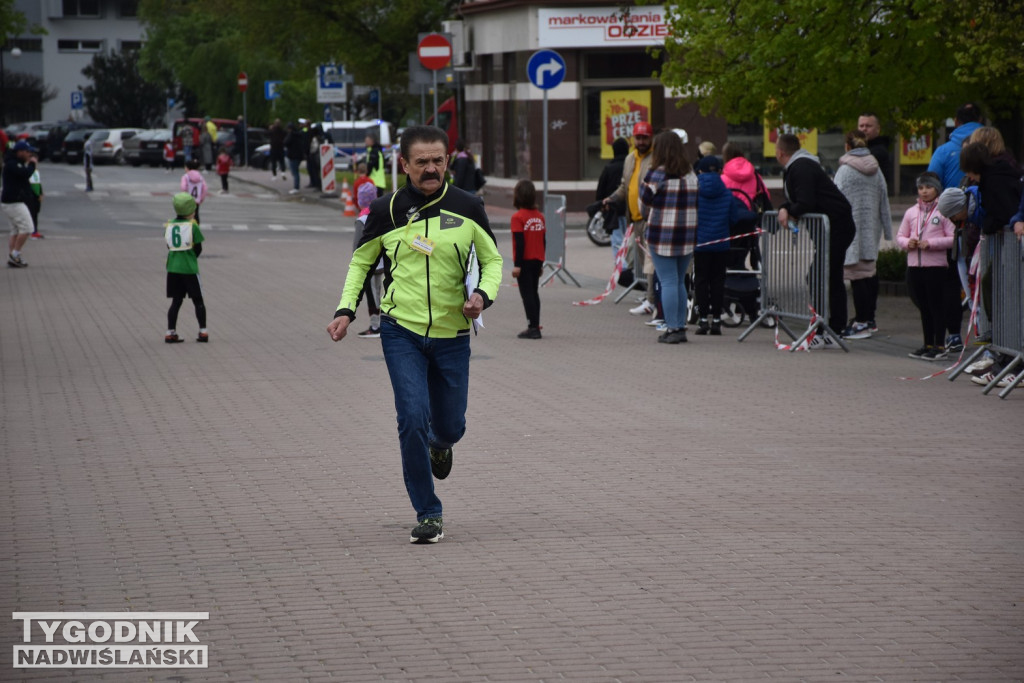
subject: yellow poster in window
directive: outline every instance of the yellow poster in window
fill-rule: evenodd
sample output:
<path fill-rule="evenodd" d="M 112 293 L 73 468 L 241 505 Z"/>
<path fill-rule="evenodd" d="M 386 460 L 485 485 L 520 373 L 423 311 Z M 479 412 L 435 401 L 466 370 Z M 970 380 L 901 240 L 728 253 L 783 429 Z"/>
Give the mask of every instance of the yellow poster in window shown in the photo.
<path fill-rule="evenodd" d="M 900 165 L 926 165 L 930 163 L 932 155 L 932 135 L 930 131 L 925 128 L 920 133 L 906 136 L 900 136 Z"/>
<path fill-rule="evenodd" d="M 604 91 L 600 93 L 601 141 L 601 159 L 613 159 L 612 144 L 619 136 L 631 142 L 634 124 L 643 121 L 650 122 L 651 96 L 650 90 L 622 90 L 618 91 Z"/>
<path fill-rule="evenodd" d="M 775 145 L 780 135 L 788 133 L 797 135 L 801 144 L 801 148 L 816 156 L 818 152 L 818 132 L 816 128 L 801 128 L 782 123 L 773 126 L 766 120 L 764 125 L 763 154 L 768 159 L 774 158 L 776 149 Z"/>

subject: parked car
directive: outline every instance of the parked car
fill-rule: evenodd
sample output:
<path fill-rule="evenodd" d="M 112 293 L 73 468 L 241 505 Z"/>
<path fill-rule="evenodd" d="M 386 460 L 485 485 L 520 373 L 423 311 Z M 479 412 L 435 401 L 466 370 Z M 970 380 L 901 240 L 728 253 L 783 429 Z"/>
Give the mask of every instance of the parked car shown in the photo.
<path fill-rule="evenodd" d="M 145 135 L 139 146 L 139 155 L 138 162 L 132 165 L 137 165 L 144 163 L 156 168 L 163 163 L 163 148 L 165 143 L 172 140 L 172 131 L 169 129 L 158 129 L 153 131 L 148 131 L 149 135 Z M 131 143 L 132 139 L 127 142 Z"/>
<path fill-rule="evenodd" d="M 265 128 L 251 127 L 247 129 L 247 140 L 249 153 L 250 165 L 252 165 L 252 160 L 257 154 L 257 150 L 261 145 L 268 144 L 269 138 L 269 133 Z M 236 148 L 239 142 L 236 141 L 234 131 L 219 131 L 216 148 L 224 147 L 233 158 L 237 156 Z"/>
<path fill-rule="evenodd" d="M 78 130 L 93 130 L 103 127 L 99 124 L 89 122 L 67 121 L 59 121 L 49 132 L 47 138 L 47 144 L 50 161 L 60 161 L 63 157 L 63 143 L 66 137 L 71 131 Z"/>
<path fill-rule="evenodd" d="M 134 128 L 112 128 L 110 129 L 100 129 L 93 132 L 89 139 L 92 144 L 94 162 L 98 164 L 106 162 L 113 163 L 123 163 L 123 142 L 128 139 L 144 131 L 144 129 Z"/>
<path fill-rule="evenodd" d="M 85 139 L 94 132 L 94 129 L 82 128 L 83 129 L 72 130 L 66 135 L 61 144 L 62 156 L 65 161 L 69 164 L 82 163 Z"/>
<path fill-rule="evenodd" d="M 195 157 L 199 155 L 199 140 L 200 126 L 205 126 L 205 118 L 192 117 L 175 121 L 173 126 L 176 161 L 183 163 L 184 153 L 183 136 L 188 135 L 192 137 Z M 220 143 L 221 134 L 232 131 L 237 120 L 229 119 L 211 118 L 216 128 L 218 140 L 214 142 L 214 156 L 216 156 L 216 150 Z"/>
<path fill-rule="evenodd" d="M 41 159 L 48 159 L 49 148 L 48 133 L 58 124 L 55 122 L 33 122 L 21 128 L 15 135 L 10 138 L 13 141 L 25 141 L 34 147 L 38 149 L 38 157 Z"/>

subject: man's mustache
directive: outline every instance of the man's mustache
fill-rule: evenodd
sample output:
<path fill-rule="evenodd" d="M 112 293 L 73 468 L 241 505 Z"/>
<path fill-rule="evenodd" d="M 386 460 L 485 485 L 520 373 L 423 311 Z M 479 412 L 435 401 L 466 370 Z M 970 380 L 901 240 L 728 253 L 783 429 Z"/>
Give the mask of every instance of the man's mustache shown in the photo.
<path fill-rule="evenodd" d="M 440 174 L 436 172 L 427 172 L 422 175 L 420 180 L 440 180 Z"/>

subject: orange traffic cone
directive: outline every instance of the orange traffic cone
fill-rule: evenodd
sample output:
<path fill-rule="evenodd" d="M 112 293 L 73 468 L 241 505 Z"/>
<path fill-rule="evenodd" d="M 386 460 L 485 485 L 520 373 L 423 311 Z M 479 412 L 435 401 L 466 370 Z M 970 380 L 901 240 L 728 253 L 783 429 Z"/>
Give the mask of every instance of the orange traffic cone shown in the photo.
<path fill-rule="evenodd" d="M 343 216 L 347 216 L 355 217 L 357 214 L 356 208 L 350 188 L 346 180 L 343 180 L 342 189 L 341 191 L 343 199 L 345 203 Z"/>

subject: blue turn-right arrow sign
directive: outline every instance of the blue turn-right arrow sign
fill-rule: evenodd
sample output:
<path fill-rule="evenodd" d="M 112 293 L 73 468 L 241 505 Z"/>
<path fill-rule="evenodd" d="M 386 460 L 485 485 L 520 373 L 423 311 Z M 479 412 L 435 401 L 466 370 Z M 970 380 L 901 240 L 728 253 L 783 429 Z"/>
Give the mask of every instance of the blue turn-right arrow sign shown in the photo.
<path fill-rule="evenodd" d="M 565 79 L 565 61 L 558 53 L 552 50 L 544 49 L 534 53 L 528 61 L 527 70 L 528 77 L 532 84 L 541 89 L 550 89 L 556 87 Z"/>

